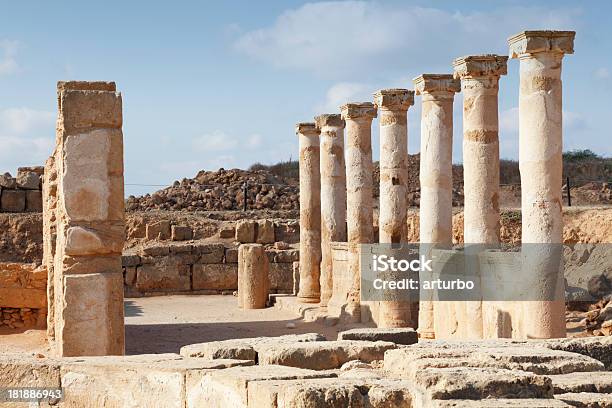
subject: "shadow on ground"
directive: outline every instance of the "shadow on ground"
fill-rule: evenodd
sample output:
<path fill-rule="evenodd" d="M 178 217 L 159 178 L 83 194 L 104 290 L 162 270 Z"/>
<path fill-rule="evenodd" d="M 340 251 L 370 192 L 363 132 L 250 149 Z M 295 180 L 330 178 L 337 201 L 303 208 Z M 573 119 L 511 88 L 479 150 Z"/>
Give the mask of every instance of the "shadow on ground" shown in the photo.
<path fill-rule="evenodd" d="M 125 317 L 129 317 L 142 316 L 143 314 L 143 310 L 141 306 L 137 305 L 134 301 L 126 299 L 125 301 L 124 299 L 124 313 Z"/>
<path fill-rule="evenodd" d="M 163 353 L 178 353 L 182 346 L 197 343 L 242 338 L 269 336 L 278 336 L 286 334 L 299 334 L 315 332 L 325 335 L 328 339 L 335 340 L 336 329 L 326 327 L 325 333 L 321 331 L 321 324 L 303 322 L 299 319 L 248 322 L 221 322 L 199 323 L 163 324 L 139 325 L 125 325 L 126 347 L 126 354 Z M 296 323 L 296 328 L 290 329 L 285 327 L 287 323 Z"/>

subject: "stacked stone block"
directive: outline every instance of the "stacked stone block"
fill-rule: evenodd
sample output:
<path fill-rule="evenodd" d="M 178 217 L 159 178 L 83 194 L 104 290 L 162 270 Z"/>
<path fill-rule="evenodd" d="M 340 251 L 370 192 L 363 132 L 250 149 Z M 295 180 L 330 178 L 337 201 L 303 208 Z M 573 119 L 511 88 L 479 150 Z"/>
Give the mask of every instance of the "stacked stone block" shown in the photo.
<path fill-rule="evenodd" d="M 52 159 L 48 161 L 49 171 L 55 178 L 45 190 L 45 229 L 45 261 L 54 263 L 48 279 L 54 307 L 48 325 L 54 339 L 54 352 L 61 356 L 112 355 L 124 353 L 123 282 L 121 259 L 125 233 L 124 204 L 122 112 L 122 99 L 113 82 L 71 82 L 58 82 L 58 111 L 56 148 Z"/>
<path fill-rule="evenodd" d="M 6 173 L 0 176 L 0 212 L 42 212 L 42 180 L 44 169 L 41 165 L 37 167 L 20 167 L 16 177 L 12 177 L 10 173 Z"/>
<path fill-rule="evenodd" d="M 219 243 L 193 243 L 169 242 L 150 245 L 132 254 L 125 254 L 122 258 L 125 291 L 126 295 L 134 297 L 167 294 L 230 294 L 238 288 L 238 246 L 230 244 L 226 245 Z M 266 248 L 265 252 L 269 262 L 270 293 L 293 294 L 293 263 L 299 260 L 299 251 L 295 249 L 284 249 Z"/>

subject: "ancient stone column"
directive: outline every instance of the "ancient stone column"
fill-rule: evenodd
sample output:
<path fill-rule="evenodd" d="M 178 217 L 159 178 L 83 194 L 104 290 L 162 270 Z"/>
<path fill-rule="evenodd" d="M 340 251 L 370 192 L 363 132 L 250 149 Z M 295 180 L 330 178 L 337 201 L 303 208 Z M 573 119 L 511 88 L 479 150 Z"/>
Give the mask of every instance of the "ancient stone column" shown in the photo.
<path fill-rule="evenodd" d="M 380 192 L 379 215 L 379 242 L 387 244 L 407 242 L 407 215 L 408 149 L 407 110 L 414 104 L 414 92 L 406 89 L 383 89 L 374 94 L 374 101 L 379 113 L 380 139 Z M 413 316 L 410 310 L 414 308 L 411 302 L 386 300 L 379 304 L 377 327 L 417 327 L 417 315 Z"/>
<path fill-rule="evenodd" d="M 477 260 L 478 252 L 498 245 L 500 241 L 499 176 L 498 101 L 499 77 L 507 73 L 507 57 L 495 55 L 477 55 L 458 58 L 453 62 L 455 78 L 460 79 L 463 93 L 463 158 L 464 180 L 464 240 L 468 262 Z M 461 323 L 465 326 L 465 337 L 475 339 L 483 338 L 483 313 L 487 314 L 480 301 L 465 302 L 467 320 Z M 472 262 L 468 266 L 470 271 L 478 273 L 478 262 Z M 486 319 L 488 333 L 498 332 L 491 326 L 494 322 Z"/>
<path fill-rule="evenodd" d="M 524 31 L 509 39 L 510 57 L 520 59 L 519 128 L 519 166 L 521 174 L 523 279 L 530 293 L 545 296 L 523 303 L 522 336 L 530 338 L 547 338 L 566 337 L 565 321 L 564 278 L 559 264 L 561 251 L 563 223 L 562 216 L 562 98 L 561 67 L 564 54 L 573 54 L 574 31 Z"/>
<path fill-rule="evenodd" d="M 422 252 L 428 257 L 432 247 L 443 248 L 450 248 L 452 244 L 452 146 L 453 124 L 453 107 L 454 93 L 460 92 L 460 82 L 450 74 L 424 74 L 414 79 L 415 93 L 422 96 L 420 173 L 420 241 L 422 245 Z M 421 297 L 419 307 L 419 319 L 418 330 L 421 337 L 426 338 L 434 338 L 434 302 L 430 299 Z M 422 273 L 419 278 L 424 279 L 432 278 L 428 274 Z"/>
<path fill-rule="evenodd" d="M 57 125 L 56 147 L 53 160 L 48 163 L 56 173 L 57 180 L 46 179 L 45 200 L 53 199 L 54 190 L 56 203 L 46 203 L 43 210 L 54 214 L 44 214 L 46 225 L 44 239 L 46 248 L 53 243 L 53 223 L 57 235 L 54 251 L 47 249 L 46 256 L 54 255 L 53 278 L 53 298 L 48 303 L 54 302 L 53 324 L 55 354 L 61 356 L 120 355 L 124 353 L 123 280 L 121 258 L 125 235 L 124 204 L 122 111 L 122 99 L 113 82 L 58 82 L 58 95 L 59 111 Z"/>
<path fill-rule="evenodd" d="M 360 319 L 360 285 L 361 281 L 360 264 L 360 244 L 371 243 L 373 239 L 373 195 L 372 176 L 373 170 L 371 140 L 371 132 L 372 120 L 376 117 L 377 111 L 375 106 L 371 103 L 350 103 L 341 107 L 342 117 L 346 123 L 347 142 L 346 151 L 347 207 L 347 237 L 349 246 L 348 261 L 349 277 L 352 283 L 349 291 L 346 312 L 355 320 Z"/>
<path fill-rule="evenodd" d="M 269 261 L 262 244 L 243 244 L 239 246 L 238 255 L 238 299 L 239 307 L 243 309 L 260 309 L 265 308 L 268 297 L 269 289 L 270 285 L 269 280 Z"/>
<path fill-rule="evenodd" d="M 321 251 L 321 196 L 319 132 L 316 127 L 315 123 L 300 123 L 295 127 L 299 140 L 299 163 L 300 185 L 300 268 L 299 289 L 298 296 L 299 300 L 305 303 L 316 303 L 320 301 L 320 273 Z"/>
<path fill-rule="evenodd" d="M 321 289 L 321 306 L 326 306 L 331 298 L 333 289 L 333 278 L 331 242 L 345 242 L 347 237 L 346 232 L 346 175 L 344 153 L 344 122 L 339 114 L 323 114 L 315 118 L 316 125 L 320 132 L 320 164 L 321 186 L 321 247 L 322 253 L 320 285 Z"/>

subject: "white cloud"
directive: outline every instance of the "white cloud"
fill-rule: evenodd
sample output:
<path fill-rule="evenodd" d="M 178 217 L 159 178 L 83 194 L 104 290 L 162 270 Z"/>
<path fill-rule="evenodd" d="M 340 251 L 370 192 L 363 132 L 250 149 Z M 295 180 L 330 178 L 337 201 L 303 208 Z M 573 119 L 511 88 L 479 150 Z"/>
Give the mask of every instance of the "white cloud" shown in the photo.
<path fill-rule="evenodd" d="M 0 110 L 0 162 L 2 166 L 0 172 L 9 171 L 19 166 L 30 165 L 42 165 L 46 159 L 52 152 L 54 145 L 54 131 L 55 115 L 51 112 L 22 107 Z"/>
<path fill-rule="evenodd" d="M 19 67 L 17 62 L 15 58 L 17 51 L 18 47 L 18 43 L 15 41 L 5 40 L 0 40 L 0 75 L 6 75 L 14 73 L 18 71 Z"/>
<path fill-rule="evenodd" d="M 610 73 L 608 69 L 604 67 L 599 67 L 595 72 L 595 74 L 596 78 L 601 79 L 606 79 L 610 77 Z"/>
<path fill-rule="evenodd" d="M 41 128 L 48 128 L 54 125 L 55 115 L 53 112 L 38 110 L 23 107 L 21 108 L 11 108 L 0 111 L 0 134 L 20 135 Z"/>
<path fill-rule="evenodd" d="M 261 146 L 263 142 L 263 139 L 261 135 L 257 134 L 253 134 L 248 138 L 247 142 L 247 146 L 251 148 L 255 148 Z"/>
<path fill-rule="evenodd" d="M 499 128 L 501 134 L 508 133 L 517 133 L 519 129 L 519 107 L 515 107 L 499 112 Z"/>
<path fill-rule="evenodd" d="M 238 140 L 235 138 L 219 130 L 216 130 L 211 133 L 202 135 L 195 138 L 193 142 L 195 148 L 202 151 L 222 151 L 234 149 L 238 144 Z"/>
<path fill-rule="evenodd" d="M 325 96 L 325 100 L 319 103 L 316 107 L 316 112 L 327 113 L 339 113 L 339 107 L 348 102 L 370 101 L 372 98 L 372 89 L 377 88 L 371 84 L 351 82 L 342 82 L 334 85 L 328 89 Z"/>
<path fill-rule="evenodd" d="M 353 80 L 366 74 L 371 75 L 379 70 L 403 70 L 411 74 L 421 73 L 410 71 L 429 66 L 432 70 L 449 69 L 452 58 L 469 53 L 495 52 L 507 54 L 506 38 L 513 33 L 529 28 L 570 29 L 575 26 L 574 21 L 579 12 L 574 9 L 555 9 L 536 7 L 506 7 L 487 12 L 451 12 L 434 8 L 427 8 L 401 4 L 388 5 L 376 2 L 354 1 L 333 1 L 329 2 L 308 3 L 280 14 L 272 25 L 244 33 L 235 41 L 235 48 L 240 52 L 278 68 L 303 69 L 327 77 Z"/>

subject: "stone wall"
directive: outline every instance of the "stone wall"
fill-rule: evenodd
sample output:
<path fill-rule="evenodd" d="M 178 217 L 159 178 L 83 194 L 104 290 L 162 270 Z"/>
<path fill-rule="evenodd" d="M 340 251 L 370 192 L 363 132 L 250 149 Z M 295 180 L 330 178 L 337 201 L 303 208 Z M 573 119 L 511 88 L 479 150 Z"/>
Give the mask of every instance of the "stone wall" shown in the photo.
<path fill-rule="evenodd" d="M 33 264 L 9 263 L 0 263 L 0 328 L 7 326 L 12 329 L 33 328 L 33 327 L 42 328 L 46 325 L 47 305 L 46 291 L 47 275 L 46 270 Z"/>
<path fill-rule="evenodd" d="M 44 167 L 20 167 L 16 177 L 12 177 L 10 173 L 6 173 L 0 176 L 0 212 L 9 212 L 13 213 L 28 212 L 42 212 L 42 199 L 41 186 Z"/>
<path fill-rule="evenodd" d="M 152 295 L 175 294 L 230 294 L 237 289 L 238 259 L 238 246 L 234 244 L 210 243 L 196 243 L 171 242 L 169 243 L 158 243 L 146 246 L 123 256 L 122 260 L 124 275 L 125 295 L 134 297 Z M 293 293 L 293 262 L 299 260 L 299 251 L 295 249 L 279 249 L 270 246 L 266 251 L 270 264 L 270 293 Z"/>

